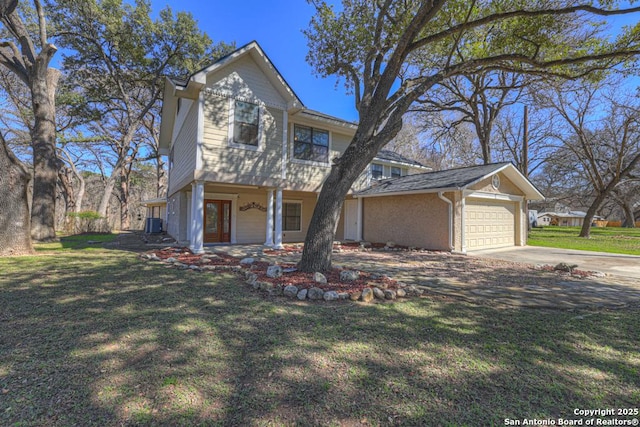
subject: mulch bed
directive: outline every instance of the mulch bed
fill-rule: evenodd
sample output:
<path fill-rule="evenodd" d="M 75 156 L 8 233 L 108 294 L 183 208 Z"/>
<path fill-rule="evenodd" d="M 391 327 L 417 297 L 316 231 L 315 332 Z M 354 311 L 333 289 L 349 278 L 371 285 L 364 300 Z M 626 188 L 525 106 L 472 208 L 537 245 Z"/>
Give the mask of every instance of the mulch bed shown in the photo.
<path fill-rule="evenodd" d="M 222 267 L 217 270 L 222 271 L 235 267 L 240 267 L 244 270 L 249 270 L 258 276 L 257 280 L 283 286 L 293 285 L 300 289 L 309 289 L 315 286 L 326 291 L 347 292 L 345 293 L 361 292 L 364 288 L 375 286 L 385 289 L 397 290 L 401 286 L 398 282 L 386 276 L 360 271 L 359 279 L 349 282 L 342 282 L 339 275 L 344 269 L 334 268 L 330 271 L 322 272 L 327 280 L 326 284 L 315 283 L 312 273 L 297 271 L 295 264 L 287 263 L 279 263 L 285 272 L 278 278 L 271 278 L 267 276 L 267 268 L 275 263 L 257 260 L 250 264 L 240 264 L 241 259 L 221 252 L 200 254 L 195 254 L 185 247 L 178 248 L 170 247 L 164 249 L 145 252 L 146 256 L 154 254 L 160 259 L 166 262 L 170 258 L 175 259 L 174 268 L 189 268 L 194 265 L 201 271 L 208 271 L 215 272 L 216 269 L 205 268 L 209 266 Z M 294 253 L 301 251 L 301 247 L 295 246 L 285 246 L 284 250 L 264 250 L 265 254 Z M 348 251 L 354 251 L 359 250 L 359 244 L 341 244 L 339 250 Z"/>

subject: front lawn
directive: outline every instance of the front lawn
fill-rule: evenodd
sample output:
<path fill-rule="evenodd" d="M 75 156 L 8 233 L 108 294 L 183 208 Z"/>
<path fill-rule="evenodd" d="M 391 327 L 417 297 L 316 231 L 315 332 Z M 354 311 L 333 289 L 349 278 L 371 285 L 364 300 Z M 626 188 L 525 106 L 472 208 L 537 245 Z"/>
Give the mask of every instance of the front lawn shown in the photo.
<path fill-rule="evenodd" d="M 38 257 L 0 258 L 0 426 L 238 425 L 505 425 L 505 419 L 573 418 L 574 408 L 637 408 L 640 401 L 640 318 L 638 309 L 579 312 L 493 309 L 445 299 L 425 298 L 391 304 L 314 303 L 267 297 L 231 276 L 172 269 L 158 263 L 142 262 L 134 253 L 92 249 L 60 251 Z"/>
<path fill-rule="evenodd" d="M 591 251 L 636 255 L 640 255 L 640 228 L 629 228 L 607 227 L 601 228 L 595 227 L 591 228 L 591 237 L 587 239 L 579 237 L 580 227 L 570 227 L 549 226 L 542 228 L 534 228 L 531 230 L 527 244 L 531 246 L 538 246 Z"/>

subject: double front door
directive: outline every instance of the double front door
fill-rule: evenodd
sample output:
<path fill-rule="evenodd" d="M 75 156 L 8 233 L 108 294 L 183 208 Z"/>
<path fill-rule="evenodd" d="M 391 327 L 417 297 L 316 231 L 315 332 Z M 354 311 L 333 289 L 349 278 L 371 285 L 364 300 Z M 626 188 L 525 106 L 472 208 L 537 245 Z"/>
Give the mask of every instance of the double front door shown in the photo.
<path fill-rule="evenodd" d="M 205 200 L 204 219 L 204 243 L 225 242 L 230 242 L 231 218 L 231 201 L 227 200 Z"/>

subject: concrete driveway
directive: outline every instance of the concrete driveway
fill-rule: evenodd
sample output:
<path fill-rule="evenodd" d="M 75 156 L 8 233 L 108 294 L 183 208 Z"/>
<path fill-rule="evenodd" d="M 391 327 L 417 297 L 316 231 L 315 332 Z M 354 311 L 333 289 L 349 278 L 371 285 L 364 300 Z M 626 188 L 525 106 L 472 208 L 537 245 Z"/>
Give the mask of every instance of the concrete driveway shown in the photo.
<path fill-rule="evenodd" d="M 469 256 L 535 264 L 545 264 L 556 265 L 561 262 L 578 265 L 578 269 L 592 271 L 599 271 L 607 274 L 640 279 L 640 256 L 607 253 L 564 249 L 528 246 L 472 251 L 468 252 Z"/>

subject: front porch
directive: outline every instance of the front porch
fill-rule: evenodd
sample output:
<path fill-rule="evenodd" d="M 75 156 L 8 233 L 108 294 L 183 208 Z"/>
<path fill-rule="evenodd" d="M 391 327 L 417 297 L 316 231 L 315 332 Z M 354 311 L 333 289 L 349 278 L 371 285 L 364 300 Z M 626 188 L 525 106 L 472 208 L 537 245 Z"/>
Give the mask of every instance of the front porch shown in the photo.
<path fill-rule="evenodd" d="M 221 244 L 259 244 L 281 250 L 283 243 L 303 242 L 316 205 L 318 193 L 287 190 L 283 188 L 210 183 L 202 181 L 197 181 L 168 198 L 167 219 L 167 232 L 195 253 L 202 253 L 205 246 Z M 362 240 L 362 204 L 356 199 L 346 199 L 335 235 L 336 240 Z"/>

